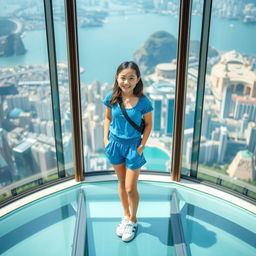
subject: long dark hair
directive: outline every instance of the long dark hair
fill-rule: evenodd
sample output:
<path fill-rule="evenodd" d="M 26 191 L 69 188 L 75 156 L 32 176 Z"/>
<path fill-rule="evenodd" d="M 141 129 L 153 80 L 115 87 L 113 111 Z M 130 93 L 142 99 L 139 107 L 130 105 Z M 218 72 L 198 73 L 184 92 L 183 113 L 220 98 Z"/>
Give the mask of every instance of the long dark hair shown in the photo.
<path fill-rule="evenodd" d="M 140 97 L 144 96 L 143 89 L 144 86 L 142 81 L 140 71 L 138 66 L 135 62 L 131 61 L 127 61 L 122 63 L 118 66 L 116 73 L 115 82 L 113 88 L 113 92 L 112 97 L 110 101 L 110 105 L 113 105 L 118 103 L 118 98 L 121 97 L 122 90 L 121 89 L 118 85 L 117 79 L 116 78 L 119 74 L 119 73 L 125 69 L 131 69 L 135 70 L 137 78 L 138 77 L 140 77 L 140 79 L 133 90 L 133 94 L 138 97 Z"/>

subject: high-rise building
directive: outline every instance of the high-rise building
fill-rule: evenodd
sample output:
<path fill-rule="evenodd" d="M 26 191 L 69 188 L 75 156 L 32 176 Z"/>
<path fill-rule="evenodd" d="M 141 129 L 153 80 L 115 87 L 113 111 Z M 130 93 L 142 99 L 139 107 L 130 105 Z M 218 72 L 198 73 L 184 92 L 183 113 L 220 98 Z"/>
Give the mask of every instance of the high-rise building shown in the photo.
<path fill-rule="evenodd" d="M 238 120 L 242 118 L 245 113 L 248 114 L 248 120 L 251 121 L 256 121 L 256 100 L 255 98 L 251 98 L 239 96 L 234 96 L 233 99 L 235 103 L 234 118 Z"/>
<path fill-rule="evenodd" d="M 94 103 L 95 93 L 94 89 L 95 89 L 93 84 L 89 84 L 87 87 L 87 93 L 88 103 Z"/>
<path fill-rule="evenodd" d="M 19 95 L 10 95 L 6 97 L 6 99 L 7 105 L 9 110 L 16 108 L 19 108 L 23 110 L 24 111 L 29 111 L 31 108 L 28 95 L 23 95 L 17 94 Z"/>
<path fill-rule="evenodd" d="M 204 137 L 210 139 L 211 133 L 211 123 L 212 115 L 210 110 L 206 110 L 206 108 L 203 113 L 202 127 L 201 134 Z"/>
<path fill-rule="evenodd" d="M 94 80 L 92 83 L 92 87 L 95 94 L 96 95 L 100 95 L 101 89 L 101 83 L 98 81 Z"/>
<path fill-rule="evenodd" d="M 95 111 L 96 109 L 95 104 L 93 103 L 89 103 L 86 110 L 87 113 L 86 113 L 88 116 L 89 121 L 92 121 L 96 115 Z"/>
<path fill-rule="evenodd" d="M 70 110 L 68 110 L 65 112 L 64 121 L 64 131 L 65 133 L 69 133 L 71 130 L 71 119 Z"/>
<path fill-rule="evenodd" d="M 218 150 L 217 161 L 219 164 L 223 164 L 224 162 L 224 160 L 226 152 L 228 140 L 228 135 L 227 128 L 223 126 L 220 129 L 220 137 Z"/>
<path fill-rule="evenodd" d="M 103 149 L 104 148 L 103 137 L 103 131 L 102 120 L 98 117 L 100 116 L 94 116 L 93 120 L 90 121 L 90 131 L 92 143 L 92 150 L 93 152 L 97 152 Z"/>
<path fill-rule="evenodd" d="M 173 95 L 168 94 L 166 98 L 167 102 L 166 115 L 167 119 L 166 117 L 167 124 L 166 122 L 166 130 L 165 132 L 167 136 L 172 136 L 173 132 L 173 126 L 174 110 L 174 102 L 175 96 Z"/>
<path fill-rule="evenodd" d="M 248 149 L 251 153 L 256 154 L 256 127 L 254 127 L 256 126 L 252 127 L 249 134 L 249 138 Z"/>
<path fill-rule="evenodd" d="M 185 122 L 184 129 L 188 129 L 193 127 L 194 125 L 194 109 L 193 109 L 190 107 L 186 107 L 185 116 Z"/>
<path fill-rule="evenodd" d="M 18 172 L 18 176 L 21 178 L 24 178 L 36 173 L 37 172 L 37 168 L 36 170 L 33 160 L 32 153 L 31 149 L 33 145 L 36 141 L 31 139 L 27 139 L 20 144 L 13 148 L 13 154 L 15 161 L 16 167 Z"/>
<path fill-rule="evenodd" d="M 227 85 L 225 89 L 225 90 L 222 100 L 221 107 L 220 116 L 222 119 L 227 118 L 229 117 L 231 101 L 232 90 L 230 85 Z"/>
<path fill-rule="evenodd" d="M 193 139 L 193 136 L 194 128 L 189 128 L 191 129 L 186 129 L 184 130 L 183 139 L 183 147 L 186 147 L 188 140 Z"/>
<path fill-rule="evenodd" d="M 200 163 L 205 163 L 206 148 L 206 145 L 205 140 L 203 143 L 201 140 L 200 147 L 199 162 Z"/>
<path fill-rule="evenodd" d="M 30 126 L 32 117 L 32 113 L 30 112 L 22 112 L 21 114 L 20 112 L 19 119 L 19 126 L 23 127 L 28 126 L 26 127 Z"/>
<path fill-rule="evenodd" d="M 68 170 L 70 165 L 71 166 L 72 166 L 73 158 L 72 135 L 71 133 L 66 133 L 65 137 L 64 135 L 63 138 L 63 144 L 64 152 L 65 166 Z"/>
<path fill-rule="evenodd" d="M 104 105 L 102 103 L 102 99 L 99 94 L 95 96 L 95 115 L 98 115 L 102 120 L 104 116 Z"/>
<path fill-rule="evenodd" d="M 38 136 L 40 133 L 40 121 L 37 117 L 37 119 L 32 119 L 32 128 L 33 132 L 37 134 Z"/>
<path fill-rule="evenodd" d="M 56 161 L 55 163 L 54 155 L 53 153 L 50 145 L 45 144 L 37 142 L 31 148 L 32 154 L 37 170 L 41 173 L 43 177 L 47 177 L 48 175 L 48 171 L 54 168 Z"/>
<path fill-rule="evenodd" d="M 53 119 L 52 116 L 52 114 L 51 101 L 47 99 L 48 100 L 39 101 L 34 103 L 35 105 L 36 110 L 38 117 L 40 120 L 44 120 L 48 121 Z"/>
<path fill-rule="evenodd" d="M 215 141 L 207 141 L 205 144 L 205 156 L 204 163 L 208 164 L 206 165 L 211 165 L 216 161 L 218 152 L 219 143 Z"/>
<path fill-rule="evenodd" d="M 46 125 L 46 135 L 49 137 L 53 137 L 54 135 L 54 131 L 53 122 L 52 121 L 48 121 Z"/>
<path fill-rule="evenodd" d="M 0 152 L 0 187 L 4 186 L 10 183 L 14 180 L 14 176 L 10 168 L 1 154 Z"/>
<path fill-rule="evenodd" d="M 183 152 L 185 152 L 186 162 L 188 164 L 192 163 L 191 162 L 192 148 L 192 137 L 190 138 L 186 141 L 186 144 L 183 144 Z"/>
<path fill-rule="evenodd" d="M 0 153 L 10 168 L 10 169 L 14 171 L 14 167 L 12 159 L 12 154 L 11 147 L 8 145 L 10 144 L 8 138 L 7 133 L 4 129 L 0 127 Z"/>
<path fill-rule="evenodd" d="M 152 104 L 154 109 L 153 114 L 153 127 L 152 131 L 155 133 L 156 133 L 160 134 L 162 127 L 161 120 L 162 122 L 162 111 L 163 97 L 160 95 L 151 95 Z"/>
<path fill-rule="evenodd" d="M 83 148 L 84 158 L 84 170 L 85 172 L 89 172 L 90 170 L 90 159 L 89 154 L 90 150 L 88 146 L 86 145 L 85 144 Z"/>
<path fill-rule="evenodd" d="M 219 141 L 220 137 L 220 130 L 221 129 L 217 128 L 213 131 L 212 130 L 211 136 L 211 140 L 215 141 Z"/>
<path fill-rule="evenodd" d="M 47 122 L 45 121 L 41 121 L 40 124 L 40 132 L 41 134 L 45 134 L 46 136 L 46 132 Z"/>
<path fill-rule="evenodd" d="M 249 115 L 245 113 L 242 118 L 241 122 L 240 131 L 241 134 L 244 135 L 246 128 L 247 130 L 249 120 L 248 116 Z"/>
<path fill-rule="evenodd" d="M 100 88 L 100 95 L 102 99 L 104 99 L 108 92 L 112 90 L 111 85 L 107 83 L 103 83 L 101 87 Z"/>

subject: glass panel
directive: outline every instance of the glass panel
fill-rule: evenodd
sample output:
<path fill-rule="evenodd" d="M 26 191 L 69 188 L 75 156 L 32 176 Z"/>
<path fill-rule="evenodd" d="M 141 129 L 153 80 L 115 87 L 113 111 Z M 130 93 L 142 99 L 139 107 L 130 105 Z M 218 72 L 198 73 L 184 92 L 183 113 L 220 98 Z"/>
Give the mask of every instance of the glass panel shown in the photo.
<path fill-rule="evenodd" d="M 213 57 L 209 55 L 208 60 L 204 104 L 200 150 L 198 177 L 222 184 L 241 193 L 247 194 L 248 190 L 255 198 L 256 186 L 255 164 L 256 148 L 256 83 L 255 74 L 256 52 L 255 46 L 256 42 L 256 28 L 254 11 L 256 7 L 254 1 L 240 1 L 235 4 L 232 2 L 227 3 L 214 0 L 211 27 L 210 40 L 209 44 L 214 47 L 218 51 L 218 55 Z"/>
<path fill-rule="evenodd" d="M 0 200 L 16 194 L 42 183 L 57 178 L 56 157 L 51 95 L 45 26 L 43 1 L 1 1 L 2 5 L 0 12 L 0 32 L 1 36 L 0 43 L 0 153 Z"/>
<path fill-rule="evenodd" d="M 144 84 L 144 91 L 151 100 L 154 108 L 153 115 L 153 127 L 144 152 L 147 162 L 142 169 L 162 171 L 170 171 L 171 150 L 173 127 L 174 96 L 175 92 L 176 64 L 177 44 L 179 17 L 179 1 L 131 1 L 127 2 L 121 1 L 78 1 L 78 20 L 80 65 L 85 70 L 81 75 L 81 80 L 84 146 L 85 162 L 85 171 L 91 171 L 113 169 L 105 157 L 103 138 L 103 124 L 105 108 L 102 102 L 107 93 L 111 91 L 115 80 L 115 75 L 118 65 L 125 61 L 134 60 L 139 66 Z"/>
<path fill-rule="evenodd" d="M 182 174 L 189 175 L 190 166 L 191 164 L 192 144 L 194 128 L 195 103 L 196 101 L 196 93 L 198 78 L 199 60 L 200 46 L 201 34 L 202 20 L 203 4 L 203 0 L 199 0 L 197 1 L 193 1 L 192 7 L 191 26 L 190 35 L 189 58 L 188 66 L 187 83 L 186 105 L 185 114 L 184 128 L 183 141 L 183 145 L 182 168 Z"/>
<path fill-rule="evenodd" d="M 55 35 L 56 50 L 57 60 L 58 80 L 59 88 L 59 94 L 61 117 L 61 124 L 63 144 L 64 152 L 64 156 L 65 170 L 67 175 L 74 175 L 73 162 L 73 138 L 71 130 L 72 129 L 71 124 L 70 103 L 69 82 L 68 71 L 67 50 L 66 29 L 66 25 L 64 5 L 64 0 L 54 0 L 53 3 L 54 27 Z"/>

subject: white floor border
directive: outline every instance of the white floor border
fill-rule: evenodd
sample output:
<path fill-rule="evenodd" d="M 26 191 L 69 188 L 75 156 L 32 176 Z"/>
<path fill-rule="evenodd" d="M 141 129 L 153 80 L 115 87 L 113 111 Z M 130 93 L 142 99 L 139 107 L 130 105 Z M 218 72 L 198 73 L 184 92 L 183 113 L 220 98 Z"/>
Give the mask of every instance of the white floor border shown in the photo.
<path fill-rule="evenodd" d="M 225 200 L 245 209 L 255 214 L 256 214 L 256 205 L 253 204 L 235 196 L 225 192 L 203 184 L 197 183 L 184 179 L 179 182 L 173 182 L 169 176 L 153 175 L 145 174 L 141 173 L 138 180 L 149 181 L 155 181 L 173 183 L 177 183 L 178 185 L 182 185 L 186 187 L 206 193 Z M 62 190 L 68 188 L 85 183 L 94 182 L 106 181 L 117 180 L 116 174 L 108 174 L 106 175 L 98 175 L 86 177 L 84 182 L 77 182 L 74 180 L 67 181 L 53 186 L 34 193 L 28 196 L 18 200 L 0 209 L 0 218 L 7 214 L 27 204 L 46 196 Z"/>

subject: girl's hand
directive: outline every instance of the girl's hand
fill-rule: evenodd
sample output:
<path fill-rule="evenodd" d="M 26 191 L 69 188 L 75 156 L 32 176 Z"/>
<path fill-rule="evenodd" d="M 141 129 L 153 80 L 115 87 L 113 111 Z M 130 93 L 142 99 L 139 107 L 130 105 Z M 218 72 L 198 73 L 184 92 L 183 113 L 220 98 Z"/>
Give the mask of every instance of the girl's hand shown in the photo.
<path fill-rule="evenodd" d="M 105 141 L 104 139 L 104 146 L 106 147 L 108 145 L 109 141 L 107 138 Z"/>
<path fill-rule="evenodd" d="M 139 145 L 139 147 L 137 147 L 137 152 L 140 154 L 138 155 L 142 155 L 144 147 L 143 145 Z"/>

